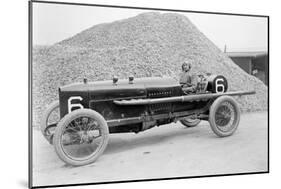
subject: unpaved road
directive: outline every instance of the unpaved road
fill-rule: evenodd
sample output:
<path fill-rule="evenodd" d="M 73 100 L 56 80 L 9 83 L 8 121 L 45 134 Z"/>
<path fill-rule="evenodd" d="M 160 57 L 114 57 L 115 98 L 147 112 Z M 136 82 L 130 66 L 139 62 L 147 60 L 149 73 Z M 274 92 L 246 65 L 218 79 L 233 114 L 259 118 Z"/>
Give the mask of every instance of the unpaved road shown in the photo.
<path fill-rule="evenodd" d="M 238 129 L 234 135 L 224 138 L 217 137 L 211 130 L 208 122 L 204 121 L 194 128 L 186 128 L 179 123 L 175 123 L 153 128 L 138 134 L 131 133 L 125 134 L 114 134 L 110 135 L 109 143 L 105 152 L 96 162 L 90 165 L 79 167 L 66 166 L 57 156 L 53 147 L 47 143 L 41 134 L 37 129 L 33 130 L 33 186 L 81 183 L 90 183 L 110 181 L 145 179 L 206 175 L 236 173 L 254 172 L 259 171 L 267 171 L 268 138 L 267 137 L 267 112 L 251 113 L 243 114 Z"/>

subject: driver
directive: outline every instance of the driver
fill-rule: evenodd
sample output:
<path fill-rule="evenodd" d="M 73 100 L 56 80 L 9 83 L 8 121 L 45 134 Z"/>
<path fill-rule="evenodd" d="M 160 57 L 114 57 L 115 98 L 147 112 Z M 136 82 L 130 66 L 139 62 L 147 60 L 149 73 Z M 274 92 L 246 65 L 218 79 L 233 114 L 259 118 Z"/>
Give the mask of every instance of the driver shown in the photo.
<path fill-rule="evenodd" d="M 185 61 L 182 65 L 182 72 L 180 73 L 180 77 L 179 82 L 181 86 L 183 91 L 186 93 L 190 93 L 195 92 L 196 88 L 196 84 L 194 77 L 190 72 L 191 68 L 191 64 L 189 62 Z"/>

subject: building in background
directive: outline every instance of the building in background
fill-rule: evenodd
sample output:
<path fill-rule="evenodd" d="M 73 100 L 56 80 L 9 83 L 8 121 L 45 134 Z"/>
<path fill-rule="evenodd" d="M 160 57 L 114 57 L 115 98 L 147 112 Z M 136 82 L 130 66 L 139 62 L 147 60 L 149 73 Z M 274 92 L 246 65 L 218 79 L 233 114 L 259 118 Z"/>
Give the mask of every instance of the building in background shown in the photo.
<path fill-rule="evenodd" d="M 260 79 L 262 81 L 268 86 L 268 53 L 265 51 L 257 51 L 253 52 L 225 52 L 232 60 L 235 63 L 245 71 L 249 74 L 253 75 Z"/>

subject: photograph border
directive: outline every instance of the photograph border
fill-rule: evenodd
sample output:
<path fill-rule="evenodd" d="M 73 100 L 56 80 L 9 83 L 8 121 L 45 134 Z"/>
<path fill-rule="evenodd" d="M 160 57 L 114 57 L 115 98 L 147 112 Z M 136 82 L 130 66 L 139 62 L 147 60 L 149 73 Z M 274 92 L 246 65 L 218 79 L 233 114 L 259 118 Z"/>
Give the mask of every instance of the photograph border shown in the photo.
<path fill-rule="evenodd" d="M 83 186 L 88 185 L 107 184 L 118 183 L 139 182 L 152 181 L 171 180 L 178 179 L 201 178 L 211 177 L 232 176 L 246 175 L 257 174 L 263 174 L 270 173 L 270 123 L 270 109 L 269 105 L 270 101 L 270 65 L 270 46 L 269 42 L 270 38 L 270 16 L 266 15 L 245 14 L 231 13 L 219 12 L 197 11 L 190 10 L 172 9 L 154 8 L 142 7 L 124 6 L 110 5 L 98 4 L 78 3 L 68 2 L 46 1 L 29 0 L 28 3 L 28 187 L 31 188 L 61 187 L 72 186 Z M 268 86 L 267 95 L 268 95 L 267 102 L 268 100 L 267 109 L 267 170 L 265 171 L 250 172 L 244 173 L 222 174 L 196 176 L 176 177 L 149 179 L 134 180 L 116 181 L 103 182 L 74 184 L 47 185 L 37 186 L 33 186 L 33 172 L 32 174 L 33 169 L 32 152 L 33 147 L 32 118 L 33 120 L 32 113 L 32 64 L 33 52 L 32 54 L 33 40 L 33 15 L 32 4 L 34 3 L 53 4 L 86 6 L 114 8 L 129 9 L 151 10 L 158 11 L 167 11 L 178 12 L 199 13 L 207 14 L 226 15 L 238 16 L 253 17 L 262 17 L 267 19 L 267 29 L 268 33 L 267 38 L 267 51 L 268 55 L 267 59 L 268 63 L 267 67 L 268 71 L 267 80 L 268 78 Z"/>

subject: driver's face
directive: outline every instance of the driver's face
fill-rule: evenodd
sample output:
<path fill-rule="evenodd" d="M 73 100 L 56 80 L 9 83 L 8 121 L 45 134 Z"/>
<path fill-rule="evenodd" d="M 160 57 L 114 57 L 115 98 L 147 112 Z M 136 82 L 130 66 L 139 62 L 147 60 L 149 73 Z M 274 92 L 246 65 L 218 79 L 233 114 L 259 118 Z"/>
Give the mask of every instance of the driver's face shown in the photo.
<path fill-rule="evenodd" d="M 186 72 L 189 71 L 189 66 L 184 64 L 183 66 L 183 70 Z"/>

